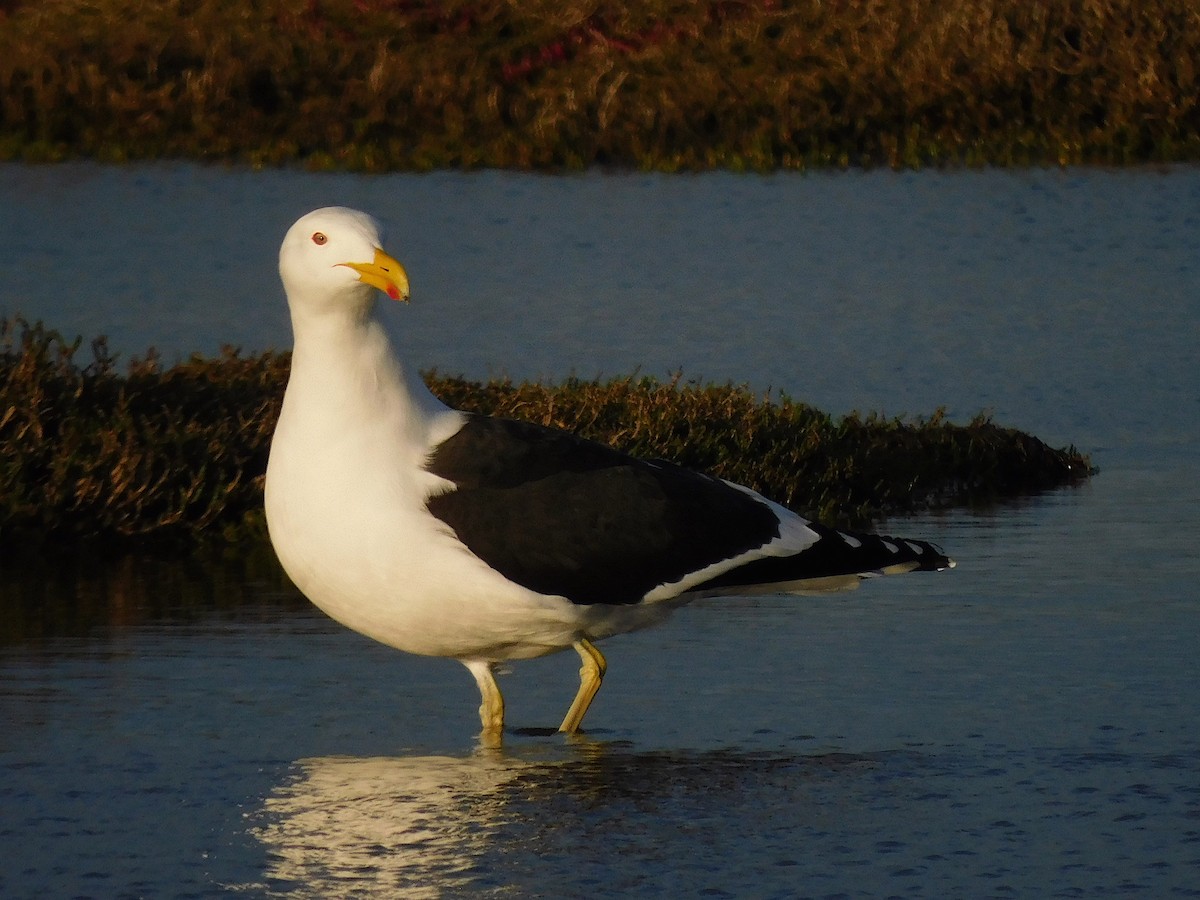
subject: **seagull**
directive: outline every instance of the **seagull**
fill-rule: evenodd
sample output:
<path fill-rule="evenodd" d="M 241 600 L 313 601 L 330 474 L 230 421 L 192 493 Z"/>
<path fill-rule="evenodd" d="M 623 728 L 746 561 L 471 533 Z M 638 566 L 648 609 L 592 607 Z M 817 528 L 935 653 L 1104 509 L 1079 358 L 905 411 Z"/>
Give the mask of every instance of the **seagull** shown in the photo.
<path fill-rule="evenodd" d="M 364 212 L 332 206 L 304 215 L 286 232 L 278 262 L 295 338 L 290 375 L 270 450 L 265 487 L 265 510 L 271 542 L 285 572 L 303 594 L 333 619 L 386 645 L 414 654 L 457 659 L 472 673 L 481 695 L 482 744 L 499 747 L 504 726 L 504 700 L 495 678 L 495 666 L 573 648 L 581 656 L 580 686 L 558 730 L 577 733 L 608 666 L 596 644 L 603 639 L 661 623 L 679 607 L 700 596 L 822 592 L 850 588 L 872 576 L 954 567 L 954 562 L 930 542 L 843 531 L 812 522 L 748 488 L 660 460 L 639 459 L 564 431 L 529 423 L 460 412 L 442 403 L 400 361 L 375 309 L 380 292 L 397 301 L 409 300 L 408 273 L 385 249 L 379 224 Z"/>

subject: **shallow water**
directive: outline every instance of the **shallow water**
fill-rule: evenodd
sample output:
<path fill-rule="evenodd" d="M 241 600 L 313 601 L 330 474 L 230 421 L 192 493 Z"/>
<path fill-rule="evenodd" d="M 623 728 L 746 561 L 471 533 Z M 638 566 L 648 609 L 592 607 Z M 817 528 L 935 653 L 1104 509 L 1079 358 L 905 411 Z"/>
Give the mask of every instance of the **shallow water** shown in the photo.
<path fill-rule="evenodd" d="M 1200 892 L 1200 505 L 1195 227 L 1198 173 L 1053 172 L 731 178 L 448 176 L 376 179 L 164 167 L 0 169 L 0 184 L 28 226 L 0 223 L 11 258 L 0 261 L 0 309 L 44 286 L 25 311 L 65 330 L 109 330 L 123 350 L 154 342 L 180 353 L 228 337 L 255 348 L 287 342 L 271 265 L 276 239 L 263 228 L 237 238 L 250 261 L 215 273 L 198 252 L 158 267 L 188 223 L 209 251 L 237 225 L 284 207 L 402 195 L 428 215 L 420 224 L 390 200 L 408 258 L 436 262 L 429 302 L 394 312 L 419 364 L 526 375 L 629 371 L 635 361 L 776 386 L 830 408 L 996 410 L 998 419 L 1091 452 L 1103 471 L 1087 485 L 991 509 L 888 521 L 887 530 L 936 539 L 961 562 L 954 572 L 889 579 L 841 596 L 701 601 L 663 627 L 607 642 L 610 673 L 578 742 L 549 735 L 575 690 L 574 654 L 519 664 L 504 679 L 511 729 L 502 754 L 475 749 L 477 692 L 457 663 L 408 657 L 338 628 L 295 596 L 267 555 L 3 560 L 0 599 L 0 896 L 435 896 L 531 894 L 777 896 L 1193 896 Z M 137 235 L 97 238 L 73 213 L 138 224 Z M 228 285 L 237 308 L 257 278 L 271 299 L 235 316 L 212 284 Z M 59 238 L 83 237 L 84 274 L 55 264 Z M 505 318 L 515 304 L 581 327 L 562 336 L 528 316 Z M 759 287 L 772 303 L 729 305 Z M 67 287 L 91 281 L 91 304 Z M 823 301 L 795 308 L 799 291 Z"/>
<path fill-rule="evenodd" d="M 297 603 L 270 578 L 241 580 L 237 606 L 203 611 L 194 600 L 146 619 L 9 644 L 3 655 L 0 805 L 5 811 L 0 885 L 6 896 L 206 896 L 236 887 L 262 895 L 355 896 L 386 889 L 400 896 L 537 893 L 753 895 L 1106 896 L 1120 890 L 1158 896 L 1191 895 L 1200 881 L 1200 708 L 1194 570 L 1150 564 L 1122 583 L 1064 562 L 1088 544 L 1112 544 L 1090 513 L 1116 499 L 1101 482 L 981 519 L 961 515 L 892 524 L 942 540 L 966 561 L 954 573 L 889 580 L 840 597 L 706 601 L 679 613 L 669 625 L 609 643 L 610 673 L 581 741 L 547 736 L 573 692 L 576 661 L 570 654 L 519 665 L 505 680 L 511 728 L 502 754 L 474 750 L 475 688 L 458 664 L 403 656 L 346 631 Z M 169 593 L 198 578 L 143 561 Z"/>

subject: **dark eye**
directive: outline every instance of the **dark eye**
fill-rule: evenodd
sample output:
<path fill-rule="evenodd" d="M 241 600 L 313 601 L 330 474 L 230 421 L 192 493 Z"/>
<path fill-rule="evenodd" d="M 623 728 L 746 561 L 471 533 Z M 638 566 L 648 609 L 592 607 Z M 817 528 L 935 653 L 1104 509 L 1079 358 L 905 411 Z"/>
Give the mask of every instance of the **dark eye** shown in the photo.
<path fill-rule="evenodd" d="M 323 245 L 327 243 L 328 239 L 324 233 L 320 232 L 315 232 L 312 236 L 312 241 L 318 245 Z"/>

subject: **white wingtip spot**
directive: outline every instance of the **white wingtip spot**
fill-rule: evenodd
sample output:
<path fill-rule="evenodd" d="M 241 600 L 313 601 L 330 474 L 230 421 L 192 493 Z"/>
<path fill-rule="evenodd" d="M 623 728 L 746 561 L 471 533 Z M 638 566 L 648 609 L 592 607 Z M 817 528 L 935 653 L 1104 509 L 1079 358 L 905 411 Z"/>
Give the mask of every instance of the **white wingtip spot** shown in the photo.
<path fill-rule="evenodd" d="M 895 544 L 889 541 L 884 540 L 882 542 L 885 547 L 892 553 L 899 553 L 899 547 Z"/>
<path fill-rule="evenodd" d="M 838 533 L 842 540 L 852 548 L 856 549 L 862 547 L 862 542 L 851 535 L 840 532 L 839 531 Z"/>
<path fill-rule="evenodd" d="M 910 541 L 905 541 L 905 543 L 909 548 L 911 550 L 919 556 L 924 554 L 924 549 L 920 546 Z"/>

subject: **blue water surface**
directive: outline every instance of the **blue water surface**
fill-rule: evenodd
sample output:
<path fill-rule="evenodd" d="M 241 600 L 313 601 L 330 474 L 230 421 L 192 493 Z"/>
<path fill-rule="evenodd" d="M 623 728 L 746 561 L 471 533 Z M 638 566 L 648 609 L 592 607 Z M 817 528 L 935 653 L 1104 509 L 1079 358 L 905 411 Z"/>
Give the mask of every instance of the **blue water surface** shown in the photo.
<path fill-rule="evenodd" d="M 286 348 L 291 338 L 274 262 L 280 236 L 300 212 L 334 202 L 367 208 L 390 222 L 390 249 L 409 266 L 415 302 L 384 310 L 412 365 L 477 376 L 547 377 L 672 373 L 781 391 L 829 410 L 926 414 L 943 405 L 959 421 L 987 410 L 999 421 L 1090 453 L 1101 472 L 1084 485 L 984 510 L 951 510 L 881 523 L 888 531 L 938 540 L 960 563 L 954 571 L 874 581 L 847 595 L 701 600 L 663 627 L 607 642 L 610 671 L 579 741 L 549 735 L 575 690 L 574 654 L 519 664 L 503 679 L 511 728 L 501 753 L 475 748 L 477 690 L 458 663 L 407 657 L 340 628 L 303 604 L 266 556 L 5 559 L 0 577 L 0 895 L 7 897 L 660 895 L 665 896 L 1194 896 L 1200 892 L 1200 391 L 1195 348 L 1200 345 L 1199 171 L 1191 169 L 732 176 L 446 174 L 368 177 L 167 165 L 118 167 L 0 165 L 0 316 L 20 313 L 71 334 L 105 334 L 121 354 Z"/>

